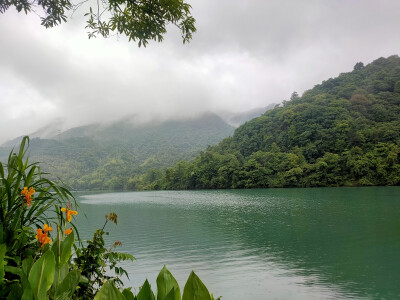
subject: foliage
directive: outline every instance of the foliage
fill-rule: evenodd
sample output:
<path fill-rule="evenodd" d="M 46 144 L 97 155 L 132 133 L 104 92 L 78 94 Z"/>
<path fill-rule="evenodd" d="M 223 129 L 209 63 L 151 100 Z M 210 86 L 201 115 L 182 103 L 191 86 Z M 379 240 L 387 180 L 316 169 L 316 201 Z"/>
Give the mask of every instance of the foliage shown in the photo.
<path fill-rule="evenodd" d="M 233 136 L 225 139 L 216 146 L 209 148 L 190 162 L 178 162 L 174 166 L 163 171 L 152 171 L 134 178 L 138 189 L 192 189 L 239 188 L 296 187 L 372 185 L 400 185 L 400 95 L 398 87 L 400 76 L 400 59 L 397 55 L 385 59 L 381 58 L 366 66 L 359 62 L 353 71 L 328 80 L 299 96 L 294 92 L 290 101 L 285 101 L 283 105 L 267 112 L 263 116 L 254 119 L 237 128 Z"/>
<path fill-rule="evenodd" d="M 162 270 L 160 272 L 157 278 L 157 299 L 165 299 L 171 292 L 175 296 L 171 299 L 177 300 L 181 300 L 180 288 L 177 282 L 165 265 Z"/>
<path fill-rule="evenodd" d="M 157 278 L 157 288 L 158 292 L 157 297 L 153 292 L 149 283 L 146 279 L 145 283 L 140 288 L 138 294 L 135 296 L 131 291 L 126 289 L 122 292 L 116 288 L 114 282 L 111 280 L 107 281 L 96 295 L 95 300 L 109 299 L 134 300 L 196 300 L 194 299 L 203 300 L 217 300 L 221 298 L 215 299 L 197 275 L 192 271 L 185 285 L 182 299 L 179 286 L 176 280 L 166 267 L 164 265 Z"/>
<path fill-rule="evenodd" d="M 25 156 L 29 139 L 24 137 L 18 153 L 11 152 L 6 167 L 0 163 L 0 264 L 0 299 L 49 300 L 88 299 L 156 299 L 147 280 L 141 288 L 136 298 L 129 289 L 123 289 L 121 276 L 128 276 L 127 272 L 116 264 L 121 261 L 134 259 L 131 254 L 115 252 L 114 249 L 122 243 L 118 241 L 107 249 L 104 242 L 105 228 L 108 222 L 118 223 L 116 213 L 106 214 L 104 226 L 95 232 L 93 239 L 87 242 L 88 246 L 84 247 L 78 238 L 76 246 L 75 233 L 78 234 L 77 228 L 71 222 L 74 215 L 79 213 L 73 209 L 70 201 L 74 198 L 67 189 L 45 178 L 39 167 L 38 163 L 30 164 Z M 160 273 L 157 283 L 159 288 L 158 299 L 169 299 L 180 300 L 180 292 L 178 284 L 165 266 Z M 193 278 L 193 273 L 187 283 L 192 287 L 190 292 L 184 292 L 183 296 L 205 294 L 209 300 L 209 292 L 197 277 Z M 107 267 L 115 272 L 114 277 L 105 271 Z M 56 235 L 52 237 L 53 228 L 50 226 L 50 222 L 55 225 Z M 36 226 L 36 236 L 33 230 Z"/>
<path fill-rule="evenodd" d="M 183 43 L 189 42 L 193 34 L 196 30 L 195 25 L 195 21 L 190 12 L 191 6 L 183 0 L 157 1 L 133 0 L 104 0 L 91 3 L 89 11 L 84 15 L 88 17 L 86 26 L 89 30 L 89 38 L 96 37 L 97 34 L 107 37 L 114 32 L 126 36 L 130 40 L 137 41 L 139 46 L 146 46 L 149 40 L 162 41 L 168 24 L 172 24 L 178 27 L 181 32 Z M 73 13 L 88 1 L 80 1 L 75 3 L 69 0 L 46 1 L 36 0 L 31 1 L 27 0 L 2 0 L 0 3 L 0 13 L 4 13 L 11 7 L 15 7 L 18 12 L 24 11 L 26 14 L 30 12 L 41 13 L 41 24 L 47 28 L 53 27 L 67 21 L 67 13 Z"/>
<path fill-rule="evenodd" d="M 49 210 L 55 205 L 62 206 L 68 201 L 73 200 L 71 193 L 65 188 L 52 181 L 48 180 L 41 171 L 38 163 L 29 164 L 28 159 L 25 159 L 29 138 L 24 138 L 17 153 L 11 152 L 8 158 L 8 162 L 5 166 L 0 162 L 0 242 L 6 250 L 5 254 L 4 267 L 5 272 L 3 281 L 7 286 L 7 283 L 14 282 L 18 275 L 17 269 L 21 268 L 23 261 L 35 255 L 37 248 L 37 244 L 33 227 L 41 228 L 42 224 L 47 224 L 56 218 L 48 214 Z M 1 291 L 7 294 L 10 290 L 11 286 L 9 285 Z"/>
<path fill-rule="evenodd" d="M 109 235 L 104 230 L 108 222 L 111 221 L 117 224 L 117 216 L 115 213 L 106 214 L 106 220 L 102 228 L 96 231 L 95 232 L 92 240 L 87 241 L 88 245 L 82 248 L 76 248 L 76 255 L 74 261 L 81 274 L 87 278 L 88 282 L 82 284 L 77 293 L 80 299 L 93 299 L 99 287 L 103 285 L 104 280 L 109 280 L 114 277 L 107 275 L 106 268 L 108 266 L 110 270 L 114 270 L 117 277 L 113 281 L 114 283 L 122 286 L 122 283 L 118 276 L 126 275 L 129 279 L 127 272 L 121 267 L 117 267 L 116 264 L 120 261 L 129 260 L 133 261 L 135 259 L 132 255 L 125 253 L 114 252 L 113 249 L 122 244 L 120 241 L 115 242 L 111 248 L 107 249 L 105 246 L 104 235 Z"/>

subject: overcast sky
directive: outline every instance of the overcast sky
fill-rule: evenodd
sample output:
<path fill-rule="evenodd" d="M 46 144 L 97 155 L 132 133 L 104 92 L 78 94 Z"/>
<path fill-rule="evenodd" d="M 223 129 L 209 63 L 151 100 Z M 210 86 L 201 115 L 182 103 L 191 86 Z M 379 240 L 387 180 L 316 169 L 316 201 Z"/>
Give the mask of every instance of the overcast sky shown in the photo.
<path fill-rule="evenodd" d="M 366 64 L 380 57 L 386 57 L 400 52 L 400 0 L 392 0 L 188 0 L 192 5 L 198 31 L 190 44 L 182 45 L 179 31 L 172 26 L 163 43 L 150 42 L 147 48 L 140 48 L 122 38 L 100 38 L 88 40 L 84 21 L 77 15 L 86 13 L 86 9 L 82 9 L 67 23 L 53 29 L 46 29 L 40 25 L 39 16 L 19 14 L 12 7 L 0 17 L 0 143 L 17 136 L 30 133 L 55 120 L 63 120 L 64 128 L 101 121 L 109 121 L 134 114 L 138 120 L 160 119 L 193 116 L 200 112 L 243 111 L 288 99 L 293 91 L 301 93 L 324 80 L 352 70 L 355 63 L 361 61 Z"/>

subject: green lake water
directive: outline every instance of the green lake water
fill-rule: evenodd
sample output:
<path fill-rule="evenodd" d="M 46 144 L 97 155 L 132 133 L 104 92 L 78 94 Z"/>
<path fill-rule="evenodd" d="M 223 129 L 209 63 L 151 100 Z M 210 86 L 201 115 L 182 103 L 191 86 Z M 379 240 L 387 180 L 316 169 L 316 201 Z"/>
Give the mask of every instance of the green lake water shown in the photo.
<path fill-rule="evenodd" d="M 119 239 L 123 244 L 119 251 L 131 253 L 136 257 L 136 261 L 123 264 L 131 278 L 123 281 L 128 285 L 138 288 L 147 277 L 155 290 L 156 276 L 165 263 L 182 287 L 191 271 L 195 271 L 215 296 L 223 296 L 222 300 L 313 299 L 400 299 L 400 187 L 369 187 L 363 188 L 265 189 L 256 190 L 162 191 L 92 194 L 79 194 L 80 211 L 77 220 L 81 235 L 87 238 L 104 223 L 104 214 L 115 211 L 118 215 L 118 225 L 110 224 L 109 244 Z"/>

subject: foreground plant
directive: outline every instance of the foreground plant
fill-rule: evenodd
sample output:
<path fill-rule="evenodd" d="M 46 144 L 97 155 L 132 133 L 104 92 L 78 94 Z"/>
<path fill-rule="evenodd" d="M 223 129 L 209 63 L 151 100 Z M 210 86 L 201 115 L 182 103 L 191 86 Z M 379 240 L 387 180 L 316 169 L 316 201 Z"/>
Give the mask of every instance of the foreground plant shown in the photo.
<path fill-rule="evenodd" d="M 25 157 L 30 139 L 26 137 L 22 139 L 18 153 L 11 152 L 6 165 L 0 164 L 0 250 L 0 298 L 20 289 L 20 271 L 23 266 L 23 262 L 27 259 L 40 256 L 45 245 L 51 241 L 48 235 L 49 228 L 44 228 L 39 230 L 42 226 L 56 220 L 56 216 L 51 214 L 53 207 L 62 205 L 74 199 L 69 190 L 46 178 L 37 163 L 30 164 Z M 34 228 L 38 228 L 36 232 Z"/>
<path fill-rule="evenodd" d="M 221 297 L 215 299 L 213 295 L 209 293 L 208 289 L 196 274 L 192 271 L 184 287 L 183 295 L 181 295 L 179 286 L 176 280 L 165 265 L 160 272 L 156 280 L 157 286 L 157 293 L 155 294 L 152 290 L 148 280 L 146 280 L 139 290 L 138 294 L 134 295 L 129 288 L 121 291 L 117 288 L 112 280 L 107 281 L 96 295 L 95 300 L 115 299 L 120 300 L 219 300 Z"/>
<path fill-rule="evenodd" d="M 105 247 L 104 235 L 109 234 L 104 230 L 108 222 L 118 223 L 116 213 L 107 213 L 104 226 L 95 232 L 92 240 L 88 241 L 86 247 L 82 246 L 77 229 L 72 222 L 72 217 L 79 213 L 72 209 L 71 199 L 77 205 L 69 190 L 46 178 L 40 170 L 38 163 L 29 164 L 25 157 L 29 140 L 26 136 L 22 141 L 18 154 L 11 152 L 6 167 L 0 161 L 0 299 L 47 300 L 89 299 L 144 300 L 213 300 L 213 297 L 198 277 L 192 271 L 184 288 L 182 299 L 178 284 L 170 272 L 164 266 L 157 279 L 157 296 L 153 293 L 147 279 L 135 297 L 130 288 L 124 289 L 120 277 L 129 274 L 122 268 L 117 266 L 118 262 L 125 260 L 133 261 L 134 257 L 126 253 L 115 252 L 114 249 L 123 243 L 117 241 L 109 248 Z M 112 277 L 106 268 L 115 273 Z M 74 231 L 78 237 L 76 241 Z"/>
<path fill-rule="evenodd" d="M 87 246 L 75 249 L 76 256 L 74 262 L 80 271 L 87 279 L 87 281 L 81 284 L 77 294 L 81 299 L 93 299 L 97 292 L 103 285 L 106 280 L 112 280 L 114 284 L 119 287 L 122 287 L 122 282 L 120 277 L 124 275 L 129 278 L 128 274 L 125 269 L 117 266 L 117 262 L 129 260 L 133 261 L 134 257 L 130 254 L 113 251 L 116 247 L 122 245 L 121 241 L 116 241 L 110 248 L 106 248 L 104 239 L 104 235 L 109 235 L 105 230 L 108 221 L 117 224 L 117 214 L 111 212 L 105 216 L 105 222 L 102 228 L 94 232 L 93 239 L 87 241 Z M 107 266 L 110 272 L 114 270 L 115 274 L 113 277 L 107 273 Z"/>

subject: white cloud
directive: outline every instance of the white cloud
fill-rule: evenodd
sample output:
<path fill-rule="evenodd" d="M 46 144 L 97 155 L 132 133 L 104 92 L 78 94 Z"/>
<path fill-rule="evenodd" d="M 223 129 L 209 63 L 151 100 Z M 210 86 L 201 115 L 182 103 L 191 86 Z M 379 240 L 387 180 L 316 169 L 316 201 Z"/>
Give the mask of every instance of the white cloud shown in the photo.
<path fill-rule="evenodd" d="M 339 0 L 333 1 L 307 0 L 303 1 L 271 0 L 228 1 L 192 0 L 193 13 L 197 20 L 198 31 L 189 45 L 182 45 L 178 31 L 174 26 L 162 44 L 152 43 L 146 48 L 140 48 L 122 38 L 96 39 L 88 40 L 82 19 L 76 15 L 73 19 L 57 28 L 47 30 L 40 26 L 38 16 L 18 14 L 10 10 L 0 16 L 0 143 L 15 136 L 29 133 L 57 118 L 65 119 L 68 126 L 115 119 L 129 115 L 135 115 L 141 119 L 192 116 L 199 112 L 228 110 L 242 111 L 287 99 L 294 90 L 301 92 L 326 79 L 350 70 L 358 60 L 367 63 L 381 56 L 396 54 L 400 48 L 400 37 L 398 33 L 400 2 L 396 0 Z"/>

